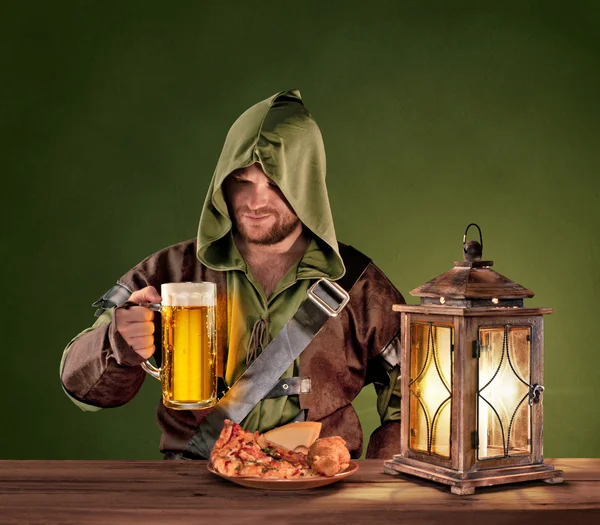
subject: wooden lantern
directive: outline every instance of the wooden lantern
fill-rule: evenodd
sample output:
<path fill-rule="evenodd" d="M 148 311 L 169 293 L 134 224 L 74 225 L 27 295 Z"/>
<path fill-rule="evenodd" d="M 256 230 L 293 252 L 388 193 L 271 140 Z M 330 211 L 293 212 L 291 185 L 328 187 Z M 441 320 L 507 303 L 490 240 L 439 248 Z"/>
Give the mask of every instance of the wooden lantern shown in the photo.
<path fill-rule="evenodd" d="M 531 480 L 543 480 L 550 483 L 562 482 L 563 473 L 543 463 L 543 315 L 553 312 L 548 308 L 525 308 L 522 299 L 535 296 L 532 292 L 492 270 L 493 262 L 481 260 L 483 245 L 481 231 L 476 224 L 469 224 L 463 238 L 464 260 L 455 262 L 453 268 L 410 292 L 421 298 L 420 305 L 394 305 L 392 310 L 400 312 L 402 336 L 401 351 L 402 390 L 401 411 L 401 452 L 383 464 L 387 474 L 406 473 L 449 485 L 454 494 L 473 494 L 477 487 Z M 479 229 L 480 241 L 465 241 L 470 226 Z"/>

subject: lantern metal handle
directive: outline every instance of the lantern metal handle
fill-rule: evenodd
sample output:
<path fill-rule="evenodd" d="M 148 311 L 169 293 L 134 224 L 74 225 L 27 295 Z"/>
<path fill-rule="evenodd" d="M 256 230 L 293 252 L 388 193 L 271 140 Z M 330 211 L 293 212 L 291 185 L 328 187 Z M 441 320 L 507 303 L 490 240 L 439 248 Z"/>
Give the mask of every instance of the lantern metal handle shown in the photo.
<path fill-rule="evenodd" d="M 466 242 L 466 238 L 468 231 L 471 226 L 475 226 L 478 229 L 480 238 L 480 244 L 482 252 L 483 250 L 483 244 L 482 233 L 480 227 L 475 223 L 470 223 L 467 227 L 464 233 L 463 238 L 463 247 Z"/>
<path fill-rule="evenodd" d="M 482 234 L 481 230 L 477 224 L 471 222 L 467 227 L 463 236 L 463 259 L 468 262 L 471 263 L 480 261 L 482 259 L 483 247 L 483 243 Z M 480 238 L 480 242 L 474 241 L 466 241 L 468 231 L 471 226 L 475 226 L 479 231 Z"/>

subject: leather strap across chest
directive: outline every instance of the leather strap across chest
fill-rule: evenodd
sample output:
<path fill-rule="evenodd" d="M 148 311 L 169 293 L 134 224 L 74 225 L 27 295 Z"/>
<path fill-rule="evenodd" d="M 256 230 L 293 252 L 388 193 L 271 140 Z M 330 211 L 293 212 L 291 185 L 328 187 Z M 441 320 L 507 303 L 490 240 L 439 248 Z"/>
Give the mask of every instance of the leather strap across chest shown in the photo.
<path fill-rule="evenodd" d="M 271 397 L 275 386 L 281 384 L 283 390 L 282 375 L 317 335 L 327 321 L 338 314 L 344 307 L 348 299 L 348 293 L 370 263 L 370 259 L 350 246 L 346 248 L 352 253 L 344 262 L 346 266 L 346 273 L 335 285 L 324 279 L 317 281 L 311 288 L 308 295 L 294 315 L 214 407 L 200 425 L 196 433 L 187 445 L 183 458 L 195 459 L 208 458 L 212 449 L 222 430 L 225 418 L 240 423 L 259 401 L 267 397 Z"/>

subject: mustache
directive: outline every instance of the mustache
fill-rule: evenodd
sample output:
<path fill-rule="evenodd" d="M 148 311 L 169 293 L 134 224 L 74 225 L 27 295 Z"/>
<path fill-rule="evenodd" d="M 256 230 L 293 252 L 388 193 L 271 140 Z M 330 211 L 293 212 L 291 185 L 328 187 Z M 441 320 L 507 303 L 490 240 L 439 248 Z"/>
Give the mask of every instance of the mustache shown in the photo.
<path fill-rule="evenodd" d="M 251 215 L 257 216 L 261 216 L 269 214 L 273 214 L 273 215 L 277 214 L 277 210 L 273 208 L 268 206 L 255 210 L 250 209 L 248 206 L 243 205 L 235 209 L 235 215 L 243 214 L 253 216 Z"/>

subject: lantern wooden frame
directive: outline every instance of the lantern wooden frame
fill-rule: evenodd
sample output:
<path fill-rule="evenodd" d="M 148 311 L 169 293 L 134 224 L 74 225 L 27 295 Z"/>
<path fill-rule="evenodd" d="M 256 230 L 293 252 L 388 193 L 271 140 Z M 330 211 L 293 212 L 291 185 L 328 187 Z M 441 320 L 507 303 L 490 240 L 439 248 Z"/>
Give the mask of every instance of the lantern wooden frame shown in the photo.
<path fill-rule="evenodd" d="M 477 487 L 539 479 L 552 483 L 561 482 L 563 473 L 543 463 L 542 439 L 543 431 L 543 402 L 532 404 L 531 424 L 532 428 L 531 455 L 496 459 L 477 459 L 476 449 L 473 445 L 473 435 L 477 430 L 477 358 L 473 357 L 473 342 L 478 340 L 479 328 L 506 325 L 531 326 L 531 382 L 543 385 L 543 314 L 552 313 L 550 308 L 531 308 L 509 309 L 501 313 L 496 309 L 458 308 L 431 305 L 427 306 L 394 305 L 393 310 L 401 313 L 402 344 L 401 349 L 401 370 L 409 370 L 410 330 L 411 322 L 452 324 L 454 329 L 454 358 L 451 419 L 451 456 L 449 460 L 436 456 L 414 451 L 409 448 L 409 407 L 410 397 L 407 380 L 402 382 L 401 421 L 401 453 L 383 464 L 387 473 L 403 472 L 449 485 L 454 494 L 473 494 Z"/>

